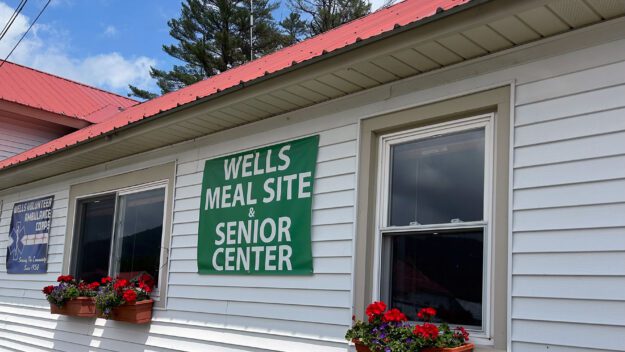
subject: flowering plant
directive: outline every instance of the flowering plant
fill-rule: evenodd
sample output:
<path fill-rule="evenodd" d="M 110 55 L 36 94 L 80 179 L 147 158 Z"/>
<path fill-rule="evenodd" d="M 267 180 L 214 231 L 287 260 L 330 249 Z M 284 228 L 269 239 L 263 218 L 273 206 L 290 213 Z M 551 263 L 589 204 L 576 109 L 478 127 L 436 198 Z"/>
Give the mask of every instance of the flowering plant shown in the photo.
<path fill-rule="evenodd" d="M 148 274 L 145 273 L 130 280 L 124 279 L 119 277 L 114 279 L 108 276 L 101 279 L 101 285 L 96 297 L 96 306 L 102 316 L 108 318 L 111 313 L 113 308 L 126 304 L 133 304 L 138 301 L 148 300 L 155 284 L 153 278 Z"/>
<path fill-rule="evenodd" d="M 79 297 L 95 297 L 99 283 L 95 282 L 88 284 L 81 280 L 79 281 L 75 280 L 72 275 L 62 275 L 57 278 L 58 286 L 50 285 L 43 288 L 42 291 L 46 296 L 46 298 L 51 304 L 55 304 L 56 306 L 61 307 L 69 300 Z"/>
<path fill-rule="evenodd" d="M 469 339 L 469 334 L 464 327 L 450 328 L 448 324 L 444 323 L 437 325 L 430 323 L 436 314 L 436 310 L 432 308 L 423 308 L 418 312 L 417 317 L 425 322 L 423 324 L 415 326 L 413 332 L 415 335 L 425 340 L 428 346 L 442 348 L 451 348 L 458 347 L 466 343 Z"/>
<path fill-rule="evenodd" d="M 432 308 L 424 308 L 419 311 L 417 317 L 425 322 L 413 326 L 409 323 L 407 318 L 399 309 L 393 308 L 388 310 L 385 302 L 373 302 L 366 308 L 367 321 L 357 321 L 353 316 L 354 324 L 346 333 L 346 339 L 356 342 L 367 347 L 374 352 L 416 352 L 429 347 L 450 348 L 461 346 L 468 341 L 469 335 L 464 328 L 460 327 L 453 329 L 446 324 L 435 325 L 430 322 L 436 314 L 436 310 Z"/>

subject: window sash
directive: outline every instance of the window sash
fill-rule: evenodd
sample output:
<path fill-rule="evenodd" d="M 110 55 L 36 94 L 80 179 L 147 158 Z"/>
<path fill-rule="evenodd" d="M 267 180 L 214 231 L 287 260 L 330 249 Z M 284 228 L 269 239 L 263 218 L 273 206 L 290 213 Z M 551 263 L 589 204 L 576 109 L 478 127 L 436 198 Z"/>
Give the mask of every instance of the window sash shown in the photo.
<path fill-rule="evenodd" d="M 151 295 L 154 300 L 158 301 L 160 297 L 160 288 L 164 274 L 163 267 L 166 265 L 167 249 L 164 243 L 165 239 L 165 228 L 168 204 L 168 179 L 124 188 L 111 191 L 100 192 L 76 197 L 76 204 L 79 205 L 81 201 L 111 195 L 115 196 L 115 201 L 111 239 L 109 251 L 109 262 L 108 275 L 115 276 L 115 267 L 118 266 L 114 263 L 115 257 L 115 250 L 119 223 L 122 219 L 119 205 L 121 196 L 157 189 L 164 189 L 164 199 L 163 220 L 162 218 L 163 227 L 161 235 L 161 241 L 159 257 L 159 279 L 158 277 L 159 286 L 155 287 Z M 70 257 L 70 267 L 74 273 L 78 263 L 75 263 L 76 257 L 76 251 L 80 248 L 73 248 L 74 251 Z M 80 207 L 76 207 L 76 213 L 75 217 L 79 224 L 82 220 L 82 216 Z M 76 228 L 74 232 L 74 236 L 81 236 L 80 228 Z"/>
<path fill-rule="evenodd" d="M 490 224 L 491 212 L 493 161 L 493 129 L 494 114 L 491 113 L 453 121 L 407 130 L 385 135 L 380 138 L 378 152 L 378 171 L 376 217 L 376 230 L 375 243 L 373 293 L 374 300 L 389 297 L 388 290 L 390 286 L 389 264 L 385 262 L 390 256 L 389 236 L 404 235 L 411 233 L 423 231 L 482 228 L 484 232 L 484 260 L 482 290 L 483 294 L 482 303 L 483 314 L 482 325 L 480 329 L 469 329 L 475 338 L 490 338 L 492 315 L 491 283 L 492 267 L 492 249 L 491 228 Z M 411 142 L 432 137 L 476 129 L 483 128 L 485 133 L 483 221 L 399 226 L 389 226 L 389 213 L 391 164 L 391 150 L 394 145 Z"/>
<path fill-rule="evenodd" d="M 401 236 L 409 236 L 420 232 L 427 233 L 435 232 L 441 230 L 440 236 L 444 236 L 453 233 L 453 230 L 460 229 L 469 231 L 472 230 L 479 230 L 483 231 L 482 288 L 481 286 L 482 296 L 481 300 L 482 308 L 482 326 L 463 326 L 475 337 L 486 337 L 489 310 L 487 304 L 489 283 L 486 275 L 488 275 L 487 265 L 488 259 L 488 241 L 487 241 L 489 229 L 487 225 L 479 226 L 469 226 L 457 228 L 434 228 L 413 230 L 409 230 L 394 232 L 385 232 L 381 233 L 382 238 L 381 259 L 382 263 L 380 277 L 380 287 L 379 298 L 390 303 L 392 278 L 392 268 L 393 254 L 392 241 L 394 237 Z M 459 325 L 449 324 L 452 327 Z"/>

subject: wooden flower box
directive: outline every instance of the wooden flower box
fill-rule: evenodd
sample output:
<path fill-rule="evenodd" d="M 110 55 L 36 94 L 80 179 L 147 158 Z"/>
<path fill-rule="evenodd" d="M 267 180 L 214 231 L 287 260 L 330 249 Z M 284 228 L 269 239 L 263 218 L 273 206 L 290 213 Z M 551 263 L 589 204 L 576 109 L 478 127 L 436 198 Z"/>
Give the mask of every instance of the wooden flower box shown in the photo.
<path fill-rule="evenodd" d="M 352 341 L 355 345 L 356 351 L 359 352 L 371 352 L 371 350 L 366 346 L 362 344 L 357 340 L 352 340 Z"/>
<path fill-rule="evenodd" d="M 474 349 L 474 344 L 468 343 L 461 346 L 456 347 L 452 348 L 445 348 L 431 347 L 423 349 L 422 352 L 472 352 Z M 353 340 L 357 352 L 372 352 L 368 347 L 362 344 L 358 340 Z"/>
<path fill-rule="evenodd" d="M 456 347 L 452 348 L 443 348 L 433 347 L 427 348 L 422 350 L 422 352 L 472 352 L 474 349 L 474 344 L 470 343 L 468 343 L 461 346 Z"/>
<path fill-rule="evenodd" d="M 138 301 L 134 303 L 130 304 L 127 303 L 120 306 L 112 309 L 109 319 L 131 323 L 138 324 L 143 324 L 151 322 L 152 316 L 152 310 L 154 301 L 151 299 L 148 300 Z"/>
<path fill-rule="evenodd" d="M 67 301 L 62 307 L 58 307 L 58 306 L 54 304 L 50 304 L 50 309 L 52 314 L 57 314 L 69 316 L 84 317 L 96 317 L 96 311 L 95 300 L 90 297 L 79 297 Z"/>

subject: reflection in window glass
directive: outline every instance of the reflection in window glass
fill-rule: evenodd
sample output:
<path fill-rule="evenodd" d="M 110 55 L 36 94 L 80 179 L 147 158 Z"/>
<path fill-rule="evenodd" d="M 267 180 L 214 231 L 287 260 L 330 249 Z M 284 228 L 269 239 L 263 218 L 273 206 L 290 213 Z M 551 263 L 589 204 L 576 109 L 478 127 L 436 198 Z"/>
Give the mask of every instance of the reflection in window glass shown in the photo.
<path fill-rule="evenodd" d="M 412 320 L 417 320 L 416 313 L 420 308 L 433 307 L 438 311 L 437 318 L 447 323 L 468 326 L 482 326 L 483 232 L 482 228 L 463 231 L 413 234 L 409 235 L 400 235 L 391 237 L 392 245 L 390 262 L 392 279 L 389 290 L 391 307 L 400 309 Z"/>
<path fill-rule="evenodd" d="M 146 272 L 158 281 L 163 223 L 165 190 L 162 188 L 120 196 L 118 207 L 118 226 L 116 234 L 115 266 L 113 272 L 124 278 L 132 278 Z"/>
<path fill-rule="evenodd" d="M 485 145 L 485 129 L 476 129 L 418 140 L 393 146 L 391 152 L 391 177 L 389 226 L 401 226 L 476 221 L 483 220 L 484 165 Z"/>
<path fill-rule="evenodd" d="M 115 207 L 115 199 L 114 195 L 79 201 L 77 208 L 78 212 L 77 221 L 78 240 L 75 246 L 74 276 L 87 282 L 98 281 L 103 277 L 108 275 L 112 232 Z"/>

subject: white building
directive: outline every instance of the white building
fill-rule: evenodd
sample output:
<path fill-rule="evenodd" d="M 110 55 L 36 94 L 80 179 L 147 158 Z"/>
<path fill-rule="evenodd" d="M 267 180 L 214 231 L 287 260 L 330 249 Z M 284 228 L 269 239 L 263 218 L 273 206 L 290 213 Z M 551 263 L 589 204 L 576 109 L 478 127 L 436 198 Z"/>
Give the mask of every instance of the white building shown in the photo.
<path fill-rule="evenodd" d="M 409 0 L 197 84 L 128 109 L 102 123 L 95 124 L 0 162 L 0 351 L 344 351 L 351 349 L 344 337 L 353 316 L 362 317 L 367 303 L 380 298 L 407 311 L 420 304 L 438 305 L 450 321 L 469 326 L 478 351 L 625 351 L 625 40 L 625 2 L 616 0 L 499 0 L 495 1 Z M 198 237 L 205 161 L 315 135 L 319 135 L 312 201 L 312 275 L 212 275 L 198 272 Z M 52 315 L 40 289 L 61 274 L 98 275 L 119 273 L 125 254 L 100 244 L 127 235 L 112 223 L 137 215 L 134 226 L 150 231 L 162 244 L 143 249 L 156 264 L 159 287 L 152 323 L 144 325 Z M 46 274 L 8 274 L 4 263 L 14 203 L 54 195 Z"/>

